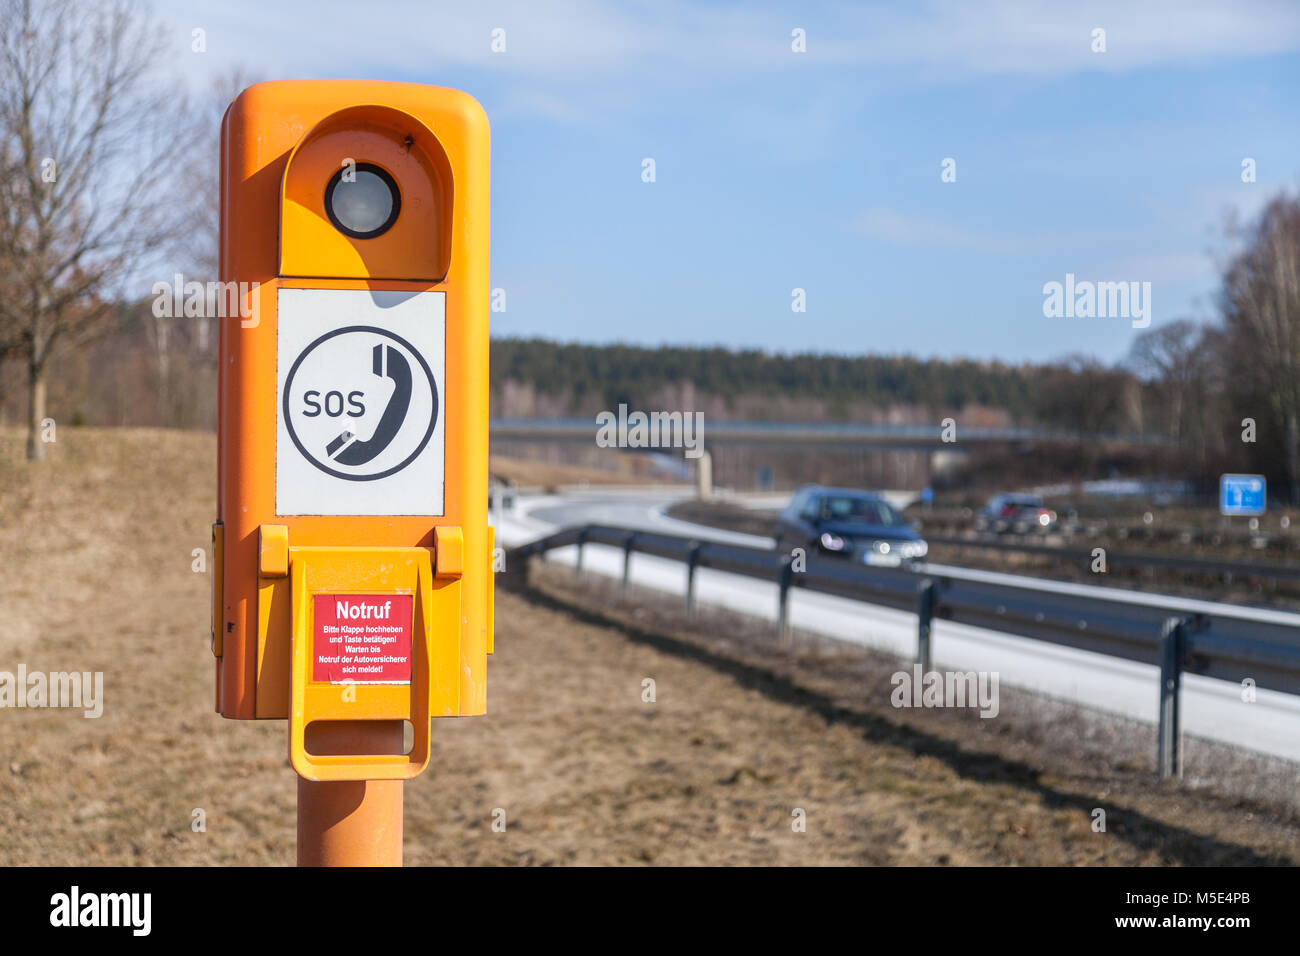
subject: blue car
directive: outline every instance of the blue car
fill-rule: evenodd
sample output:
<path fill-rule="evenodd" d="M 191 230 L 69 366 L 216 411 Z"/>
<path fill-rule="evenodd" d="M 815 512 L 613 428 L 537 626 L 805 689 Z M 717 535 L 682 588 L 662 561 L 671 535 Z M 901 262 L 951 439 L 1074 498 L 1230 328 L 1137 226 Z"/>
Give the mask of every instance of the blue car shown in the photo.
<path fill-rule="evenodd" d="M 774 535 L 777 549 L 789 553 L 795 548 L 803 548 L 808 555 L 834 556 L 872 565 L 901 566 L 914 563 L 924 558 L 928 551 L 928 545 L 900 512 L 877 494 L 858 490 L 807 486 L 794 493 L 790 503 L 780 514 Z"/>

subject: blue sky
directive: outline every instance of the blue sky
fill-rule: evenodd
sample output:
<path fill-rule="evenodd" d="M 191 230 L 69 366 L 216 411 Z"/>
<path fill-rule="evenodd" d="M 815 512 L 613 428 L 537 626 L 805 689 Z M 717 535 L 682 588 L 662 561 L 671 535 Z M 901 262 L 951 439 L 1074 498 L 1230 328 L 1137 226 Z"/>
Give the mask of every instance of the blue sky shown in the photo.
<path fill-rule="evenodd" d="M 1300 184 L 1300 2 L 900 3 L 529 2 L 411 3 L 347 0 L 214 0 L 162 3 L 157 10 L 175 34 L 174 66 L 196 90 L 237 65 L 265 79 L 345 76 L 422 82 L 464 88 L 483 103 L 493 125 L 492 284 L 507 290 L 507 312 L 493 315 L 493 333 L 589 342 L 712 344 L 773 350 L 1039 360 L 1082 351 L 1112 362 L 1124 356 L 1137 332 L 1128 320 L 1044 318 L 1042 285 L 1073 273 L 1080 279 L 1151 282 L 1153 326 L 1178 317 L 1211 318 L 1225 213 L 1249 217 L 1277 192 Z M 791 312 L 791 290 L 806 289 L 807 313 Z M 941 183 L 941 161 L 956 159 L 957 182 Z M 206 53 L 191 52 L 191 30 L 205 30 Z M 1256 160 L 1256 183 L 1240 181 L 1245 157 Z M 505 29 L 505 53 L 491 52 L 493 29 Z M 805 30 L 807 53 L 791 51 L 794 29 Z M 645 157 L 656 160 L 656 182 L 641 181 Z M 1105 29 L 1106 52 L 1093 53 L 1093 29 Z"/>

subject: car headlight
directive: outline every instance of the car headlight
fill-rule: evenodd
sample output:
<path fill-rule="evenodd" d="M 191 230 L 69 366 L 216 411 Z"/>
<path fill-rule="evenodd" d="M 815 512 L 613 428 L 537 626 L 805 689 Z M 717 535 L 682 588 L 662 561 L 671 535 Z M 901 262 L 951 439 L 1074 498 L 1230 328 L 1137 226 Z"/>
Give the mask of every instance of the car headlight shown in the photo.
<path fill-rule="evenodd" d="M 1039 515 L 1038 519 L 1038 523 L 1042 526 L 1046 527 L 1050 524 L 1051 518 L 1049 514 L 1044 513 Z"/>
<path fill-rule="evenodd" d="M 831 532 L 823 532 L 820 537 L 820 542 L 823 548 L 830 551 L 844 551 L 848 546 L 848 540 Z"/>
<path fill-rule="evenodd" d="M 901 559 L 911 559 L 925 556 L 928 552 L 928 544 L 923 541 L 882 542 L 874 543 L 873 550 L 877 553 L 883 555 L 893 555 Z"/>

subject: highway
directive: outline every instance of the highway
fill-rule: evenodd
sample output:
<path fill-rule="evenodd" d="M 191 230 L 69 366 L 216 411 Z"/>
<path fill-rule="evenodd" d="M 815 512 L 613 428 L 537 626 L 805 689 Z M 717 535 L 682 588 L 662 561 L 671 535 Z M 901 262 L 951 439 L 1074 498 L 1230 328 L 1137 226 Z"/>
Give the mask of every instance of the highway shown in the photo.
<path fill-rule="evenodd" d="M 997 672 L 1002 683 L 1152 724 L 1157 721 L 1158 671 L 1156 667 L 936 619 L 932 639 L 934 669 Z M 496 518 L 498 543 L 509 547 L 567 526 L 598 523 L 770 548 L 770 539 L 693 524 L 666 516 L 665 509 L 690 491 L 594 488 L 523 497 Z M 1185 733 L 1300 762 L 1300 697 L 1259 689 L 1253 703 L 1242 702 L 1240 686 L 1187 673 L 1183 687 L 1183 724 Z M 916 644 L 916 618 L 912 614 L 795 588 L 791 595 L 791 620 L 793 627 L 912 658 Z M 702 568 L 697 574 L 698 602 L 776 620 L 776 585 Z M 636 585 L 681 596 L 685 589 L 685 573 L 681 563 L 638 554 L 632 559 L 631 578 Z M 594 573 L 621 576 L 623 553 L 611 547 L 587 546 L 583 566 Z M 1300 615 L 1262 610 L 1261 617 L 1300 624 Z M 1206 603 L 1171 597 L 1168 606 L 1191 611 Z M 552 560 L 572 564 L 576 559 L 576 547 L 555 551 Z M 1107 594 L 1125 593 L 1147 604 L 1157 596 L 1108 588 Z M 1072 590 L 1095 590 L 1083 585 L 1070 585 Z"/>

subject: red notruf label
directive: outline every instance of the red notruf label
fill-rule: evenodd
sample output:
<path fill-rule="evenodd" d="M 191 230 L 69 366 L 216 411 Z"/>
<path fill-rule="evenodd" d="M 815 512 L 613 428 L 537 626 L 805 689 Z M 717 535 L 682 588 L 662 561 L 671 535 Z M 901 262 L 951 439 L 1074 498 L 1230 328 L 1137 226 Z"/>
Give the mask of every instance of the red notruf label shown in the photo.
<path fill-rule="evenodd" d="M 315 594 L 314 599 L 312 681 L 317 682 L 371 684 L 410 684 L 412 669 L 413 596 L 408 594 Z"/>

